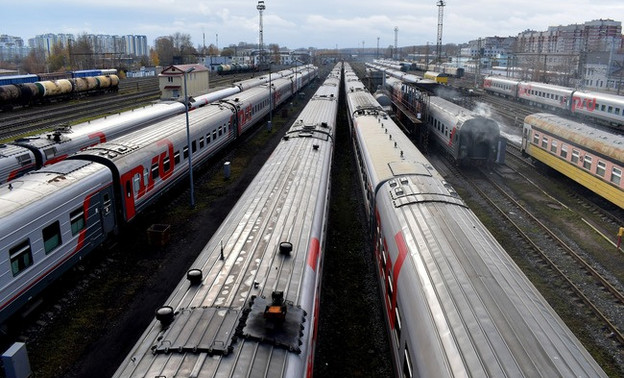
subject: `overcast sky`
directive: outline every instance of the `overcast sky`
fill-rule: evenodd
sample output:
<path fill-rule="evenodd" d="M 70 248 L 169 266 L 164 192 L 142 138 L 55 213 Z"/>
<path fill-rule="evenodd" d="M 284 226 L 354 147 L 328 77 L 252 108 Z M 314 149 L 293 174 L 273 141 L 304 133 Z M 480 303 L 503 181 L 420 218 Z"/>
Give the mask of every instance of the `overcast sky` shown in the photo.
<path fill-rule="evenodd" d="M 146 35 L 150 46 L 157 37 L 180 32 L 190 34 L 194 46 L 202 45 L 204 33 L 206 45 L 215 44 L 220 48 L 243 41 L 257 44 L 259 18 L 256 0 L 108 0 L 104 1 L 76 0 L 0 0 L 0 33 L 22 37 L 26 41 L 38 34 L 53 33 L 72 33 L 76 35 L 84 33 L 119 35 L 133 34 Z M 398 27 L 398 46 L 436 44 L 437 32 L 438 0 L 383 0 L 379 1 L 333 0 L 298 1 L 294 0 L 265 0 L 266 9 L 263 14 L 265 44 L 274 43 L 291 48 L 306 47 L 328 48 L 361 47 L 376 47 L 378 37 L 380 48 L 386 48 L 394 43 L 394 27 Z M 624 1 L 620 0 L 497 0 L 447 0 L 444 9 L 443 43 L 461 43 L 487 36 L 514 36 L 527 29 L 546 30 L 549 26 L 574 24 L 601 18 L 624 21 Z"/>

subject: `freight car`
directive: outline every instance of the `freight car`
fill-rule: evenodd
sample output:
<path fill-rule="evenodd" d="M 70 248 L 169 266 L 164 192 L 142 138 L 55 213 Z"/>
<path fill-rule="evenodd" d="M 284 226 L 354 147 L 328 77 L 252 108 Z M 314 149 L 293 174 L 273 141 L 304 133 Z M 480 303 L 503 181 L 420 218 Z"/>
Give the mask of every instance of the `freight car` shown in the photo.
<path fill-rule="evenodd" d="M 0 186 L 0 267 L 0 323 L 3 322 L 82 256 L 100 245 L 107 235 L 116 231 L 188 174 L 190 154 L 194 165 L 198 165 L 229 145 L 269 113 L 271 106 L 278 106 L 299 90 L 291 77 L 275 80 L 270 88 L 266 84 L 229 97 L 189 113 L 191 145 L 187 144 L 185 114 L 176 115 L 142 130 L 135 131 L 115 140 L 90 147 L 58 163 L 48 166 Z"/>
<path fill-rule="evenodd" d="M 523 153 L 540 162 L 554 169 L 616 205 L 624 210 L 624 182 L 622 175 L 624 168 L 624 136 L 605 132 L 583 124 L 565 119 L 555 115 L 543 113 L 536 113 L 528 116 L 524 119 L 521 149 Z"/>
<path fill-rule="evenodd" d="M 485 76 L 483 86 L 485 91 L 549 110 L 559 111 L 565 114 L 574 115 L 591 120 L 604 123 L 624 129 L 624 97 L 615 95 L 589 91 L 585 91 L 554 85 L 535 82 L 527 82 L 512 78 L 496 76 Z"/>
<path fill-rule="evenodd" d="M 473 212 L 388 116 L 360 82 L 352 79 L 344 84 L 360 184 L 370 223 L 371 236 L 385 315 L 397 377 L 570 377 L 606 377 L 605 373 Z"/>
<path fill-rule="evenodd" d="M 178 376 L 217 377 L 311 377 L 312 373 L 328 212 L 331 169 L 341 73 L 338 64 L 317 91 L 208 243 L 163 306 L 156 311 L 156 316 L 119 368 L 113 377 Z"/>
<path fill-rule="evenodd" d="M 10 110 L 15 106 L 24 106 L 44 102 L 57 101 L 61 101 L 86 95 L 98 94 L 117 91 L 119 80 L 118 75 L 101 75 L 93 77 L 80 77 L 65 79 L 38 81 L 33 83 L 13 84 L 0 86 L 0 110 Z"/>
<path fill-rule="evenodd" d="M 11 143 L 0 145 L 0 184 L 17 178 L 28 172 L 59 161 L 84 148 L 108 141 L 174 115 L 182 113 L 185 109 L 182 102 L 163 102 L 146 107 L 86 122 L 69 127 L 59 128 L 55 130 L 18 139 Z M 261 85 L 269 81 L 268 76 L 251 79 L 233 83 L 231 87 L 225 88 L 194 98 L 189 105 L 190 110 L 195 109 L 248 89 Z M 318 73 L 317 67 L 299 67 L 297 75 L 298 86 L 306 86 Z M 294 76 L 292 70 L 288 69 L 275 73 L 275 79 L 284 76 Z"/>
<path fill-rule="evenodd" d="M 220 75 L 227 75 L 231 74 L 248 72 L 257 71 L 257 67 L 253 64 L 247 64 L 234 63 L 230 64 L 222 64 L 217 67 L 217 73 Z"/>

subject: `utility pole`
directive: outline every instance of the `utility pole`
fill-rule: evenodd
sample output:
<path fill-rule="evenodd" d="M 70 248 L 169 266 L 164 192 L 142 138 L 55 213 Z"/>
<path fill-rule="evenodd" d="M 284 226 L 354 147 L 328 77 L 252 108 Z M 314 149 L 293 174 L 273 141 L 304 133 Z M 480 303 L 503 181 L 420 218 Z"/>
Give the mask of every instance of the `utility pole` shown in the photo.
<path fill-rule="evenodd" d="M 439 0 L 437 4 L 438 8 L 438 20 L 437 39 L 436 54 L 437 63 L 440 64 L 441 62 L 442 43 L 443 23 L 443 9 L 446 3 L 442 0 Z"/>

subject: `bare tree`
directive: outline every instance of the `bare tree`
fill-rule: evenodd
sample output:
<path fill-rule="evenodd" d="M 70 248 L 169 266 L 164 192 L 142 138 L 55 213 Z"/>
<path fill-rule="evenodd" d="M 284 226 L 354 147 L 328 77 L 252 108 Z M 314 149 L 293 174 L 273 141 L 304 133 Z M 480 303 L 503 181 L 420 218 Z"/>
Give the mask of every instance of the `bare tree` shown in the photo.
<path fill-rule="evenodd" d="M 45 54 L 42 48 L 33 49 L 28 55 L 22 62 L 22 67 L 23 71 L 31 73 L 38 73 L 45 72 Z"/>
<path fill-rule="evenodd" d="M 50 72 L 64 71 L 69 69 L 69 53 L 67 48 L 60 42 L 53 45 L 51 53 L 47 60 L 47 67 Z"/>
<path fill-rule="evenodd" d="M 164 37 L 160 37 L 156 39 L 155 44 L 155 48 L 158 58 L 159 62 L 163 65 L 169 65 L 173 64 L 173 57 L 175 54 L 174 45 L 171 36 Z"/>

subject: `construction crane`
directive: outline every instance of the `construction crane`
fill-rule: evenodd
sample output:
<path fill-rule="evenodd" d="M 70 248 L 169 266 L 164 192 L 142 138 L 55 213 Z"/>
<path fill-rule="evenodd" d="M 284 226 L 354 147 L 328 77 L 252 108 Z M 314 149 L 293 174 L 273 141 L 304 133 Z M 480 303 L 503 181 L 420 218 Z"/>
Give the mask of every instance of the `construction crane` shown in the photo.
<path fill-rule="evenodd" d="M 441 55 L 442 51 L 442 43 L 443 21 L 443 9 L 446 3 L 442 0 L 437 1 L 438 11 L 438 25 L 437 36 L 436 57 L 437 61 L 436 63 L 440 64 L 442 59 Z"/>

